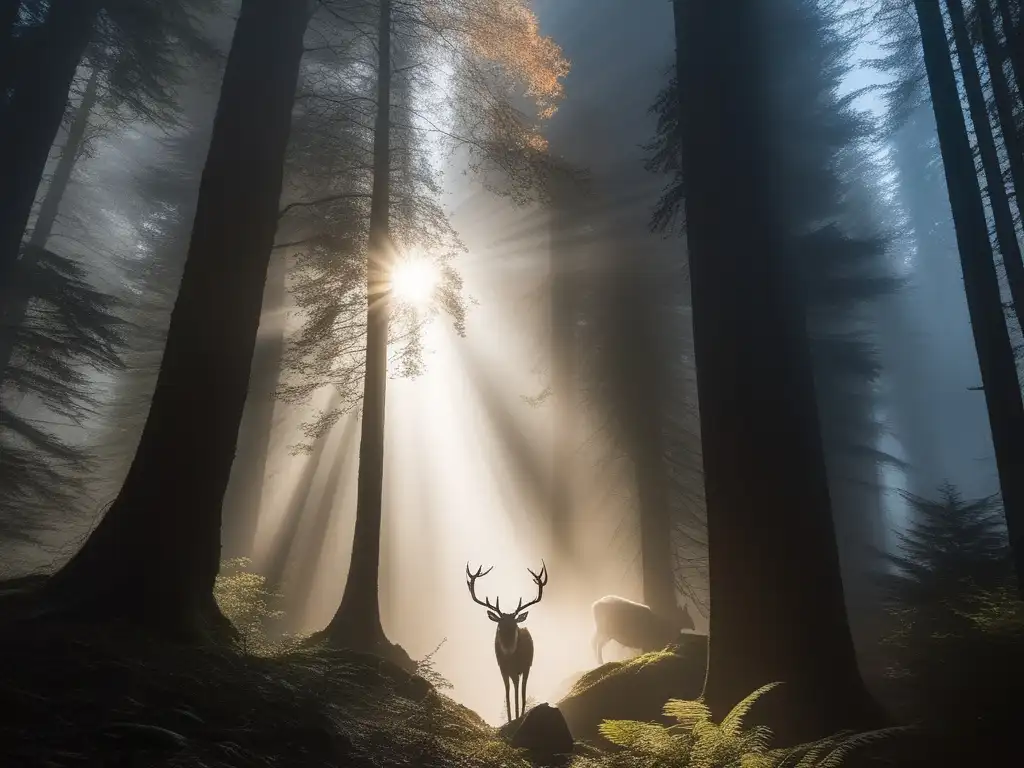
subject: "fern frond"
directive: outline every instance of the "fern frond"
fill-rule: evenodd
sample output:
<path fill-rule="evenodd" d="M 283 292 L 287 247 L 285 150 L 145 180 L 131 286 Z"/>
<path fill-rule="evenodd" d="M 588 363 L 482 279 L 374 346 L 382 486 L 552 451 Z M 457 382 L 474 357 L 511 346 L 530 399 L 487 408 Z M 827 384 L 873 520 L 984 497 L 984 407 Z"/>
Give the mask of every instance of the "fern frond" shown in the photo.
<path fill-rule="evenodd" d="M 750 752 L 751 753 L 762 754 L 767 753 L 769 746 L 774 734 L 771 729 L 765 726 L 755 726 L 748 731 L 736 737 L 744 753 Z"/>
<path fill-rule="evenodd" d="M 746 697 L 734 707 L 722 721 L 720 727 L 725 734 L 731 736 L 739 736 L 742 731 L 743 720 L 749 712 L 752 706 L 766 693 L 781 685 L 778 681 L 761 687 Z"/>
<path fill-rule="evenodd" d="M 837 735 L 838 744 L 818 763 L 816 768 L 838 768 L 849 754 L 855 750 L 867 745 L 876 743 L 897 733 L 908 731 L 907 727 L 895 727 L 891 728 L 881 729 L 857 734 L 849 734 Z"/>
<path fill-rule="evenodd" d="M 614 745 L 630 748 L 646 749 L 674 741 L 663 726 L 653 723 L 624 720 L 604 720 L 599 727 L 599 733 Z"/>
<path fill-rule="evenodd" d="M 678 721 L 680 725 L 693 727 L 697 722 L 709 721 L 711 717 L 710 709 L 700 700 L 690 700 L 671 699 L 663 706 L 663 714 Z"/>

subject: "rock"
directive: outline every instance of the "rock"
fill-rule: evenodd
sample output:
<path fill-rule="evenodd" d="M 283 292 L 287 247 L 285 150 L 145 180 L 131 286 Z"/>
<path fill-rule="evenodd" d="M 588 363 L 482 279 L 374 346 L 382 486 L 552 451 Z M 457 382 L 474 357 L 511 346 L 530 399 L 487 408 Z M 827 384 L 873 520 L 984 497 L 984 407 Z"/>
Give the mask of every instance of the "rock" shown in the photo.
<path fill-rule="evenodd" d="M 599 726 L 605 720 L 633 720 L 671 724 L 662 714 L 664 704 L 671 698 L 696 699 L 701 695 L 706 671 L 707 635 L 683 634 L 679 644 L 662 651 L 639 656 L 624 662 L 610 662 L 584 675 L 577 681 L 568 695 L 557 702 L 574 737 L 578 740 L 605 747 L 610 746 L 599 734 Z"/>
<path fill-rule="evenodd" d="M 574 749 L 574 740 L 564 717 L 558 708 L 543 703 L 532 708 L 520 720 L 511 737 L 510 743 L 512 747 L 526 750 L 529 758 L 535 765 L 552 766 L 567 765 Z"/>

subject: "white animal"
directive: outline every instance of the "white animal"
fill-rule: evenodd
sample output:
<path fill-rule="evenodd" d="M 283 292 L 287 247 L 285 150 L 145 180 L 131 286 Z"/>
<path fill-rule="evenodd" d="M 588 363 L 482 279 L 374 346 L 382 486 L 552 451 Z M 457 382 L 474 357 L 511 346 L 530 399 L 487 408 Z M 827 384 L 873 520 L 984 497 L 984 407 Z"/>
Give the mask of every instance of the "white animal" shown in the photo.
<path fill-rule="evenodd" d="M 599 663 L 603 663 L 602 649 L 612 639 L 625 647 L 647 652 L 659 650 L 676 641 L 682 631 L 695 629 L 695 625 L 687 606 L 679 607 L 669 616 L 659 616 L 646 605 L 613 595 L 603 597 L 595 602 L 592 607 L 596 631 L 593 640 L 593 647 Z"/>

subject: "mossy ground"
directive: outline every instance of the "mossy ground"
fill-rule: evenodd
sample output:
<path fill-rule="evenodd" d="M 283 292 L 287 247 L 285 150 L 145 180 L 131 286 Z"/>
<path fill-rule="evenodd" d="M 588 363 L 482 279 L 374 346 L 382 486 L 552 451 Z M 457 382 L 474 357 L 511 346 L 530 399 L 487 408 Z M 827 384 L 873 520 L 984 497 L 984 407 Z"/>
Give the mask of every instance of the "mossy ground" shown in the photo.
<path fill-rule="evenodd" d="M 558 704 L 576 738 L 597 746 L 606 746 L 606 741 L 598 734 L 602 720 L 634 720 L 669 723 L 661 710 L 669 698 L 697 698 L 701 694 L 706 669 L 707 637 L 700 635 L 683 635 L 678 645 L 654 652 L 640 655 L 625 661 L 607 663 L 582 675 Z"/>
<path fill-rule="evenodd" d="M 294 651 L 278 657 L 260 658 L 226 650 L 206 650 L 158 644 L 127 629 L 37 624 L 6 632 L 0 642 L 0 712 L 0 766 L 187 766 L 197 768 L 360 766 L 517 766 L 527 764 L 476 715 L 445 696 L 421 678 L 405 674 L 373 657 L 338 651 Z"/>

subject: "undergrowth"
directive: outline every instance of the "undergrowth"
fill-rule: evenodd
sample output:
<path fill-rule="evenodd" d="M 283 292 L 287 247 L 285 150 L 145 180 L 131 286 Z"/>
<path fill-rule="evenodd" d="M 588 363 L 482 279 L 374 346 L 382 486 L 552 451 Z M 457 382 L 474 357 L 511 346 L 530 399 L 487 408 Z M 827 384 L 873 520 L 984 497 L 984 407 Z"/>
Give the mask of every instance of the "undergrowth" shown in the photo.
<path fill-rule="evenodd" d="M 342 766 L 421 766 L 425 768 L 526 768 L 529 763 L 476 714 L 439 692 L 449 685 L 433 668 L 432 653 L 419 662 L 415 676 L 368 654 L 300 646 L 292 639 L 272 642 L 263 632 L 264 620 L 276 616 L 275 599 L 261 578 L 246 571 L 246 561 L 227 562 L 215 595 L 224 611 L 237 624 L 243 639 L 237 648 L 193 648 L 159 643 L 128 627 L 72 625 L 41 621 L 5 627 L 0 634 L 0 712 L 0 766 L 194 768 L 324 768 Z M 612 754 L 581 747 L 568 768 L 834 768 L 839 753 L 875 736 L 843 737 L 786 751 L 768 750 L 765 729 L 742 730 L 743 715 L 766 688 L 754 693 L 719 725 L 713 724 L 700 702 L 669 701 L 664 712 L 678 721 L 672 726 L 613 720 L 601 726 Z M 587 686 L 598 685 L 605 674 L 599 668 L 579 682 Z M 653 663 L 651 654 L 637 664 Z"/>
<path fill-rule="evenodd" d="M 770 748 L 772 731 L 764 726 L 744 727 L 744 719 L 758 699 L 778 685 L 774 683 L 762 687 L 744 699 L 719 723 L 713 723 L 708 707 L 700 701 L 669 700 L 664 707 L 665 716 L 677 721 L 671 726 L 633 721 L 605 721 L 600 728 L 602 735 L 614 744 L 624 748 L 624 752 L 609 756 L 605 763 L 610 767 L 630 768 L 838 768 L 855 749 L 878 741 L 900 729 L 880 730 L 858 734 L 842 733 L 813 742 L 786 748 Z"/>

